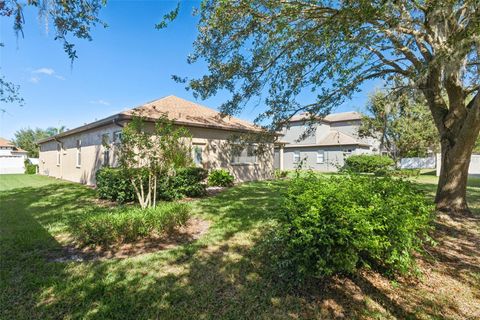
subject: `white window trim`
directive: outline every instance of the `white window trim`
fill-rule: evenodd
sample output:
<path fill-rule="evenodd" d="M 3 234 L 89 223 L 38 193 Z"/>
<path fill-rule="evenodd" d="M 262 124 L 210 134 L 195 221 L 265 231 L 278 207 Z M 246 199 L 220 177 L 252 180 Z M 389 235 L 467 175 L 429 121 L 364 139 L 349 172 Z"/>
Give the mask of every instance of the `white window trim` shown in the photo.
<path fill-rule="evenodd" d="M 301 159 L 300 152 L 301 151 L 294 151 L 293 154 L 293 163 L 297 163 L 300 162 L 300 157 Z"/>
<path fill-rule="evenodd" d="M 316 163 L 319 164 L 321 164 L 325 163 L 325 154 L 324 150 L 318 150 L 317 153 L 317 159 Z"/>
<path fill-rule="evenodd" d="M 198 144 L 194 144 L 192 150 L 192 154 L 193 160 L 195 165 L 199 167 L 203 166 L 203 162 L 204 162 L 203 158 L 204 148 L 203 150 L 203 145 Z M 200 163 L 197 163 L 197 159 L 196 155 L 197 149 L 198 147 L 200 150 L 200 156 L 201 160 Z"/>
<path fill-rule="evenodd" d="M 76 168 L 81 168 L 81 140 L 79 139 L 77 140 L 76 153 Z"/>

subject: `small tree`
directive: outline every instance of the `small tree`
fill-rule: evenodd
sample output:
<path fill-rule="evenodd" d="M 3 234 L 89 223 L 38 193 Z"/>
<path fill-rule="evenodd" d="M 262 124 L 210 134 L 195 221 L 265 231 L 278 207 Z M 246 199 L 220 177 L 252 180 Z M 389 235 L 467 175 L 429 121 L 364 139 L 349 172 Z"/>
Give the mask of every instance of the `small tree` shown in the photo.
<path fill-rule="evenodd" d="M 405 90 L 402 92 L 392 92 L 389 94 L 385 91 L 377 91 L 370 96 L 367 108 L 369 115 L 364 117 L 359 132 L 360 137 L 371 137 L 380 139 L 380 149 L 388 152 L 391 157 L 396 161 L 400 158 L 405 157 L 426 157 L 428 149 L 435 152 L 439 151 L 438 133 L 425 101 L 421 96 L 410 90 Z"/>
<path fill-rule="evenodd" d="M 120 167 L 124 169 L 129 177 L 135 191 L 139 203 L 142 208 L 155 207 L 158 181 L 159 176 L 169 177 L 174 175 L 177 168 L 189 166 L 192 160 L 190 154 L 190 134 L 188 130 L 182 127 L 173 126 L 175 125 L 165 117 L 160 118 L 155 124 L 153 132 L 149 132 L 146 124 L 141 117 L 135 117 L 132 121 L 125 126 L 122 133 L 122 141 L 117 150 Z"/>

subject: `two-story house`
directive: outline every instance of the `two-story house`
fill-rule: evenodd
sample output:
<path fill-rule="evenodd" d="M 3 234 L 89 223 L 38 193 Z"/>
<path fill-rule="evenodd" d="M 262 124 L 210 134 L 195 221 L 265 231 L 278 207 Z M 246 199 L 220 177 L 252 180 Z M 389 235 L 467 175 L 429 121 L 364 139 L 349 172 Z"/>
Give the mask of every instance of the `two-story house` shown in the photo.
<path fill-rule="evenodd" d="M 24 162 L 27 158 L 28 152 L 22 149 L 17 147 L 10 141 L 0 137 L 0 174 L 11 174 L 24 173 L 25 169 Z"/>
<path fill-rule="evenodd" d="M 275 151 L 275 167 L 282 170 L 291 170 L 297 168 L 301 163 L 303 168 L 321 171 L 337 171 L 339 167 L 343 166 L 345 158 L 353 154 L 370 154 L 379 152 L 379 143 L 377 140 L 368 138 L 359 138 L 358 133 L 362 118 L 362 114 L 355 112 L 342 112 L 328 115 L 322 118 L 318 117 L 313 124 L 310 124 L 310 117 L 306 114 L 300 114 L 291 118 L 289 126 L 284 128 L 282 132 L 281 143 L 279 143 Z"/>

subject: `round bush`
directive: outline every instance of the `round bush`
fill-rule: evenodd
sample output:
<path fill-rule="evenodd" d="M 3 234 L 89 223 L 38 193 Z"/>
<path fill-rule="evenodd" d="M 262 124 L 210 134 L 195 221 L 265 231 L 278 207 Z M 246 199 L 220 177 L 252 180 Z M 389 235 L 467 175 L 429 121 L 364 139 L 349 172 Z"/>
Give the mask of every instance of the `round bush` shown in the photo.
<path fill-rule="evenodd" d="M 386 174 L 390 170 L 392 169 L 395 163 L 390 157 L 377 155 L 353 155 L 345 159 L 345 163 L 342 169 L 344 171 L 356 173 L 374 173 L 380 175 Z"/>
<path fill-rule="evenodd" d="M 295 267 L 297 272 L 304 275 L 324 276 L 340 273 L 352 273 L 359 267 L 367 265 L 384 271 L 406 273 L 414 267 L 413 252 L 421 249 L 430 229 L 433 216 L 433 205 L 426 200 L 425 195 L 409 182 L 394 178 L 359 175 L 335 176 L 328 178 L 311 174 L 292 179 L 281 208 L 285 218 L 282 223 L 282 236 L 285 240 L 287 264 Z"/>
<path fill-rule="evenodd" d="M 208 176 L 208 185 L 211 186 L 218 186 L 225 187 L 232 186 L 234 181 L 234 177 L 227 170 L 223 169 L 215 169 L 217 170 L 212 170 Z"/>

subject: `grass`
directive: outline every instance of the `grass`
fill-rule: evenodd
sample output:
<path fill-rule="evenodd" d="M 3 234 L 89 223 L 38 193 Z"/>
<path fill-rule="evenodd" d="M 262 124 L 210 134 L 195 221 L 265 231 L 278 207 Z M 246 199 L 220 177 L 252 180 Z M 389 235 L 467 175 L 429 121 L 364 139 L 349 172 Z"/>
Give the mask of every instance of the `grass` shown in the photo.
<path fill-rule="evenodd" d="M 420 258 L 424 275 L 418 282 L 405 279 L 394 282 L 379 275 L 366 271 L 355 277 L 336 277 L 326 282 L 307 284 L 299 290 L 286 285 L 273 274 L 262 252 L 265 231 L 274 228 L 278 217 L 280 194 L 285 182 L 254 182 L 235 187 L 213 197 L 192 202 L 194 214 L 212 223 L 207 234 L 197 241 L 170 249 L 123 259 L 79 262 L 52 262 L 48 257 L 62 252 L 69 219 L 80 216 L 84 210 L 107 210 L 95 201 L 95 191 L 83 186 L 39 176 L 5 175 L 0 178 L 0 319 L 153 319 L 262 319 L 331 318 L 336 317 L 372 319 L 413 318 L 433 319 L 448 318 L 478 318 L 480 301 L 480 233 L 478 220 L 460 221 L 440 221 L 437 238 L 442 249 L 430 249 L 428 259 Z M 480 188 L 474 180 L 469 187 L 469 200 L 477 218 L 480 213 Z M 426 191 L 435 192 L 434 178 L 420 178 L 419 182 Z"/>

